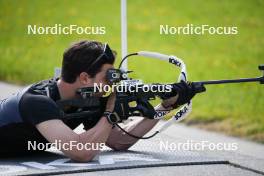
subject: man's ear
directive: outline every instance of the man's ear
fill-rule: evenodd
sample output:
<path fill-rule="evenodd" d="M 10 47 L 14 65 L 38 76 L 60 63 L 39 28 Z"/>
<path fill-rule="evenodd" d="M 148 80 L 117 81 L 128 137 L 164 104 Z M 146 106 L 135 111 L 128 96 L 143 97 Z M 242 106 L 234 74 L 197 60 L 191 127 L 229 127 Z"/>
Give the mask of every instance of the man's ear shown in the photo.
<path fill-rule="evenodd" d="M 85 72 L 81 72 L 79 76 L 79 80 L 81 84 L 86 85 L 91 83 L 91 79 L 90 75 Z"/>

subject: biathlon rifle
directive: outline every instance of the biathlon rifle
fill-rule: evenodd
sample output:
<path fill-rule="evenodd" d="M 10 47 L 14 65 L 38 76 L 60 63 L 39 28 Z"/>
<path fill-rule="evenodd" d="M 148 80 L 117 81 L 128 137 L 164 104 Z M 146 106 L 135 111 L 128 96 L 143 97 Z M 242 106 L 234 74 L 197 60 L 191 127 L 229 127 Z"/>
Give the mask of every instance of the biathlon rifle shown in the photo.
<path fill-rule="evenodd" d="M 149 58 L 161 60 L 166 62 L 172 64 L 178 68 L 180 68 L 180 74 L 178 77 L 178 82 L 183 81 L 187 82 L 187 71 L 185 63 L 179 58 L 175 56 L 171 56 L 154 52 L 144 51 L 139 52 L 130 54 L 123 58 L 118 68 L 119 69 L 109 69 L 107 72 L 107 80 L 111 83 L 118 83 L 122 90 L 130 90 L 126 91 L 116 92 L 116 102 L 114 111 L 118 114 L 119 122 L 123 122 L 132 116 L 142 116 L 153 119 L 161 119 L 171 111 L 167 110 L 155 110 L 153 105 L 149 102 L 157 97 L 161 99 L 165 99 L 164 93 L 151 89 L 147 89 L 150 91 L 143 91 L 143 89 L 158 85 L 169 86 L 172 84 L 144 84 L 138 80 L 133 79 L 128 77 L 128 74 L 133 71 L 125 71 L 121 69 L 123 62 L 128 58 L 132 56 L 141 56 Z M 59 101 L 56 103 L 61 107 L 66 106 L 74 106 L 80 108 L 77 112 L 68 114 L 64 114 L 66 118 L 74 118 L 90 116 L 95 113 L 99 113 L 102 109 L 102 102 L 99 97 L 94 96 L 98 90 L 95 90 L 95 87 L 88 87 L 84 88 L 78 89 L 77 93 L 82 97 L 79 99 Z M 195 88 L 195 93 L 200 93 L 205 91 L 204 86 L 207 85 L 219 84 L 234 83 L 257 82 L 264 84 L 264 65 L 260 65 L 258 70 L 263 71 L 263 75 L 259 77 L 253 78 L 244 78 L 234 79 L 218 80 L 202 81 L 192 82 Z M 145 137 L 147 139 L 162 131 L 175 122 L 178 122 L 185 118 L 191 111 L 192 107 L 192 101 L 180 107 L 180 109 L 155 133 L 149 137 Z M 133 135 L 126 132 L 119 126 L 122 130 L 128 134 L 133 137 L 144 139 L 144 137 L 139 137 Z M 136 85 L 138 87 L 137 91 L 130 91 L 135 89 Z M 131 105 L 132 101 L 135 104 Z"/>

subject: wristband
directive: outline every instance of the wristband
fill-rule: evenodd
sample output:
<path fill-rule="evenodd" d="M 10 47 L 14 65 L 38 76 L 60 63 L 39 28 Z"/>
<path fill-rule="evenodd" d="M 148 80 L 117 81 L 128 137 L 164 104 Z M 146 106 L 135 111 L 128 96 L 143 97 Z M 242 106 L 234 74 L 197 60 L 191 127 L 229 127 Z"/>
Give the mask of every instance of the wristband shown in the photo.
<path fill-rule="evenodd" d="M 120 120 L 120 118 L 117 113 L 108 111 L 105 111 L 103 114 L 103 116 L 105 116 L 110 124 L 114 125 L 115 124 L 119 122 Z"/>

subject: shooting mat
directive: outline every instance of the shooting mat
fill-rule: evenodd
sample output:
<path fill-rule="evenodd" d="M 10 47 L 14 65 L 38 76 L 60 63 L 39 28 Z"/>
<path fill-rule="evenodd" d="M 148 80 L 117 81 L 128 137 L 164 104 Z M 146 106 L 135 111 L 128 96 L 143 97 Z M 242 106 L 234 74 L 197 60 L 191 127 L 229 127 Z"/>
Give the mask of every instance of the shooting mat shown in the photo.
<path fill-rule="evenodd" d="M 199 152 L 189 151 L 183 151 L 160 148 L 160 141 L 174 142 L 163 134 L 159 134 L 158 136 L 148 140 L 142 140 L 133 146 L 129 151 L 119 152 L 108 149 L 105 150 L 92 161 L 85 163 L 81 163 L 75 162 L 61 155 L 47 152 L 47 154 L 28 157 L 18 158 L 0 159 L 0 175 L 44 175 L 59 174 L 74 173 L 98 171 L 107 170 L 111 170 L 135 168 L 170 166 L 195 165 L 210 164 L 228 164 L 228 161 L 221 159 L 204 155 Z"/>

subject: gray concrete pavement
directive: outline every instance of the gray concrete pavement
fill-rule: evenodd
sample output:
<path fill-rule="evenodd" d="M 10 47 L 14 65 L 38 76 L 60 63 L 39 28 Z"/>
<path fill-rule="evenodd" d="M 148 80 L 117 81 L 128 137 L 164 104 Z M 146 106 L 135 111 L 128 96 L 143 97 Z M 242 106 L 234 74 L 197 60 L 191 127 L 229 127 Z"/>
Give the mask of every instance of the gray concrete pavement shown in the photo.
<path fill-rule="evenodd" d="M 164 133 L 169 136 L 173 140 L 182 141 L 191 140 L 197 142 L 208 141 L 208 143 L 217 145 L 218 144 L 223 144 L 227 145 L 234 144 L 237 146 L 237 150 L 212 150 L 206 149 L 199 152 L 204 155 L 215 156 L 227 160 L 231 163 L 240 167 L 250 169 L 264 173 L 264 145 L 250 141 L 234 137 L 232 137 L 221 134 L 215 132 L 211 132 L 192 127 L 188 127 L 183 124 L 175 124 L 167 129 Z"/>
<path fill-rule="evenodd" d="M 2 82 L 0 82 L 0 99 L 3 99 L 7 97 L 13 93 L 17 92 L 17 91 L 23 87 L 19 86 L 18 86 Z"/>
<path fill-rule="evenodd" d="M 244 176 L 258 176 L 262 174 L 253 173 L 250 171 L 245 170 L 231 166 L 227 165 L 194 165 L 192 166 L 181 166 L 161 167 L 151 168 L 129 169 L 125 169 L 109 171 L 102 171 L 85 173 L 69 174 L 65 174 L 65 176 L 82 176 L 86 175 L 93 176 L 115 176 L 119 175 L 132 176 L 138 175 L 139 176 L 143 175 L 144 176 L 198 176 L 239 176 L 237 175 Z"/>
<path fill-rule="evenodd" d="M 228 160 L 231 164 L 204 165 L 182 166 L 157 167 L 153 168 L 148 168 L 126 169 L 108 171 L 92 172 L 88 175 L 109 175 L 107 176 L 116 175 L 168 175 L 166 176 L 175 175 L 242 175 L 257 175 L 261 174 L 264 175 L 264 145 L 238 138 L 234 137 L 226 136 L 222 134 L 207 131 L 191 127 L 186 126 L 183 124 L 176 124 L 171 126 L 163 133 L 170 139 L 169 143 L 174 143 L 172 142 L 180 143 L 180 142 L 184 143 L 188 142 L 198 143 L 202 143 L 203 141 L 207 141 L 207 143 L 211 143 L 216 145 L 222 143 L 228 145 L 235 144 L 238 148 L 235 150 L 225 150 L 221 151 L 217 150 L 209 150 L 207 147 L 203 150 L 199 150 L 199 154 L 207 156 L 214 156 Z M 8 84 L 0 82 L 0 100 L 10 95 L 20 89 L 21 87 Z M 67 175 L 82 175 L 88 173 L 69 174 Z M 160 122 L 160 124 L 165 122 Z"/>

